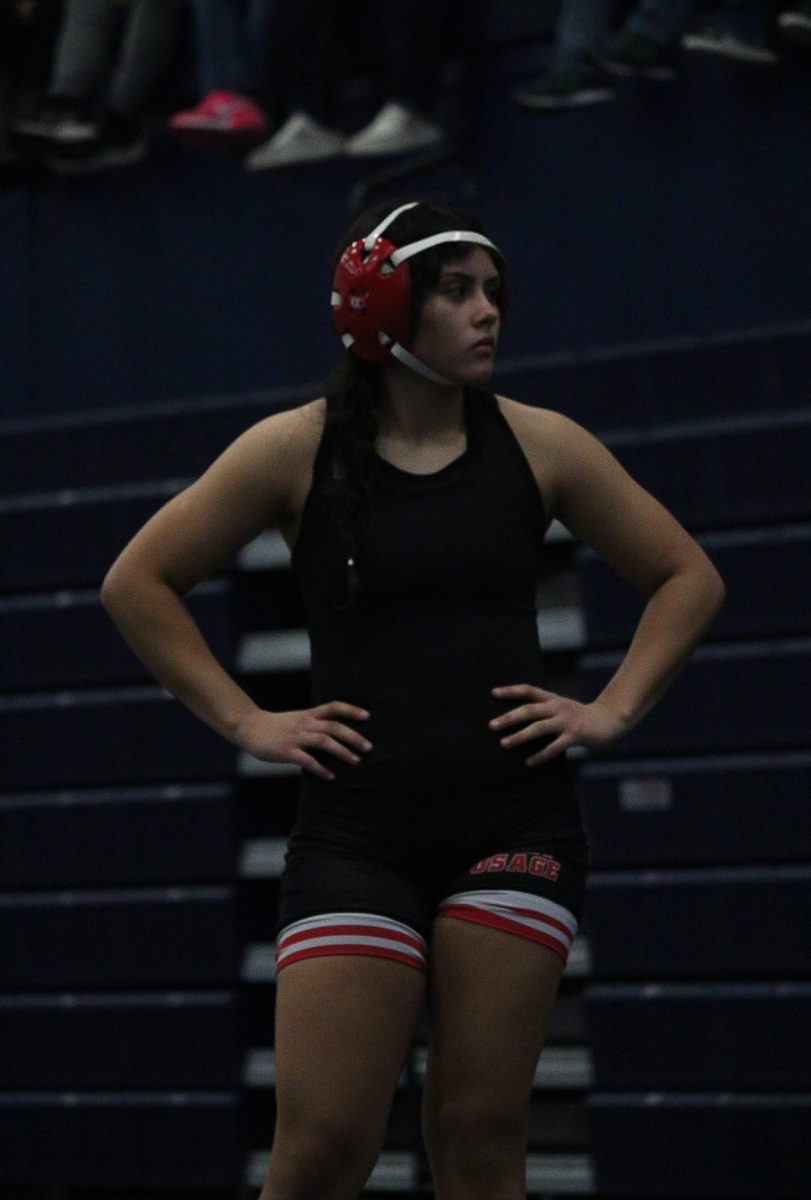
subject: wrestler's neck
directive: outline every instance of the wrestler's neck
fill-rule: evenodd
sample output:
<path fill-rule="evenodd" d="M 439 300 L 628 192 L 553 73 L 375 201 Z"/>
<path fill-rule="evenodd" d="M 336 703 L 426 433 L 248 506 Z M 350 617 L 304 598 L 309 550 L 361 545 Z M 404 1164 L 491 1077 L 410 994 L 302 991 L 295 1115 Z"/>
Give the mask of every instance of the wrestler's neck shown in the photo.
<path fill-rule="evenodd" d="M 378 436 L 388 443 L 416 446 L 432 443 L 451 444 L 463 437 L 465 432 L 464 411 L 464 389 L 462 385 L 450 386 L 433 383 L 420 377 L 408 368 L 395 363 L 386 376 L 386 394 L 377 407 Z"/>

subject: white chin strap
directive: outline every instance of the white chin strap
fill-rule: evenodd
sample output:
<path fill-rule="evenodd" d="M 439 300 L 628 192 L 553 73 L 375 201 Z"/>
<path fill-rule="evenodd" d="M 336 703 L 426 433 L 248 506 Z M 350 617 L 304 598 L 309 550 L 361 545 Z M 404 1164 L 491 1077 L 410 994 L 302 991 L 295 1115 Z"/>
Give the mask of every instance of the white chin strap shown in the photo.
<path fill-rule="evenodd" d="M 501 253 L 492 241 L 475 231 L 454 230 L 435 234 L 406 245 L 394 251 L 389 259 L 395 268 L 412 256 L 441 244 L 457 243 L 481 245 L 494 251 L 501 258 Z M 390 354 L 411 370 L 432 382 L 447 386 L 455 386 L 454 382 L 434 371 L 404 348 L 381 332 L 379 336 L 382 344 L 390 346 Z M 364 251 L 370 253 L 379 237 L 402 213 L 418 205 L 419 200 L 401 206 L 386 216 L 364 240 Z M 349 347 L 352 343 L 351 335 L 345 335 L 343 343 Z"/>

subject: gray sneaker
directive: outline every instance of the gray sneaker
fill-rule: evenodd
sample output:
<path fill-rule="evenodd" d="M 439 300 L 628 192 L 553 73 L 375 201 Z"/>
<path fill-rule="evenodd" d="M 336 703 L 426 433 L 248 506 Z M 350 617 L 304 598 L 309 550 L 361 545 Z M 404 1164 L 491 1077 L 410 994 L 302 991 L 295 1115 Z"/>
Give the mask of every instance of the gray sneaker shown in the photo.
<path fill-rule="evenodd" d="M 777 19 L 777 25 L 784 37 L 796 43 L 811 48 L 811 5 L 802 5 L 799 9 L 782 12 Z"/>
<path fill-rule="evenodd" d="M 386 104 L 368 125 L 347 139 L 344 150 L 349 157 L 361 157 L 405 153 L 438 144 L 445 138 L 442 128 L 402 103 L 393 101 Z"/>
<path fill-rule="evenodd" d="M 258 170 L 276 168 L 292 164 L 324 160 L 340 155 L 345 141 L 343 134 L 322 126 L 306 113 L 298 112 L 292 114 L 282 126 L 271 138 L 249 154 L 244 164 L 248 170 Z"/>
<path fill-rule="evenodd" d="M 712 19 L 699 24 L 683 36 L 681 44 L 685 51 L 708 53 L 730 58 L 740 62 L 758 65 L 775 65 L 778 61 L 778 55 L 768 44 L 764 35 L 760 20 L 746 11 L 732 11 L 715 14 Z"/>
<path fill-rule="evenodd" d="M 547 111 L 598 104 L 615 99 L 614 89 L 594 71 L 587 67 L 555 68 L 513 92 L 512 99 L 519 105 L 530 109 Z"/>

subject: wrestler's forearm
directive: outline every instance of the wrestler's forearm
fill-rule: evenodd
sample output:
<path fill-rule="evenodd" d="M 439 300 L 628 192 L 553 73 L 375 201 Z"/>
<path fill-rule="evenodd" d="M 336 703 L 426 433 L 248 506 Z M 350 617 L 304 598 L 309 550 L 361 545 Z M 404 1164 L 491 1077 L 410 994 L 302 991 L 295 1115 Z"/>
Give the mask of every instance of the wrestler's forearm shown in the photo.
<path fill-rule="evenodd" d="M 238 731 L 245 718 L 258 707 L 220 664 L 209 647 L 183 599 L 167 584 L 158 578 L 132 572 L 114 582 L 105 582 L 101 595 L 103 605 L 125 640 L 150 673 L 172 694 L 213 730 L 233 743 L 238 744 Z"/>
<path fill-rule="evenodd" d="M 724 585 L 715 568 L 707 559 L 703 564 L 672 575 L 649 598 L 627 652 L 620 666 L 597 698 L 616 712 L 628 731 L 641 721 L 667 690 L 683 669 L 723 603 Z"/>

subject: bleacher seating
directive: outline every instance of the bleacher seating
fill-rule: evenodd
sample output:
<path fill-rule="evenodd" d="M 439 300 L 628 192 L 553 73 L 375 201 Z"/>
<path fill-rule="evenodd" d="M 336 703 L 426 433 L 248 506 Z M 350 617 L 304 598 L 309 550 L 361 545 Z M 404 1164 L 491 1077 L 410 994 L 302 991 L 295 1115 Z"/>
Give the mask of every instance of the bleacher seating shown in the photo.
<path fill-rule="evenodd" d="M 0 329 L 4 409 L 15 417 L 0 427 L 0 763 L 0 1196 L 243 1194 L 261 1187 L 274 1125 L 273 928 L 279 876 L 295 803 L 298 771 L 252 760 L 209 731 L 150 678 L 113 628 L 97 596 L 102 576 L 128 538 L 254 420 L 312 397 L 301 370 L 322 373 L 329 331 L 292 318 L 324 301 L 325 202 L 357 181 L 345 163 L 319 179 L 292 173 L 285 187 L 161 145 L 128 188 L 108 178 L 0 197 L 4 316 Z M 514 115 L 505 92 L 470 107 L 483 144 L 484 198 L 514 262 L 516 291 L 497 390 L 562 411 L 598 433 L 625 465 L 697 535 L 727 580 L 727 604 L 691 666 L 645 723 L 608 753 L 579 762 L 579 788 L 593 852 L 587 907 L 533 1086 L 528 1139 L 529 1194 L 723 1200 L 807 1200 L 809 1189 L 808 935 L 811 769 L 808 714 L 811 413 L 807 395 L 811 349 L 804 228 L 780 209 L 758 227 L 751 296 L 722 271 L 705 287 L 711 266 L 754 255 L 745 214 L 764 215 L 759 193 L 736 223 L 728 199 L 753 179 L 752 163 L 774 148 L 762 175 L 786 172 L 799 192 L 806 175 L 808 71 L 778 99 L 746 94 L 741 120 L 716 73 L 693 101 L 627 93 L 581 126 Z M 260 702 L 281 708 L 306 703 L 307 644 L 288 558 L 278 540 L 261 538 L 187 600 L 216 656 Z M 581 547 L 555 542 L 548 685 L 591 697 L 618 663 L 643 601 Z M 417 1128 L 428 1028 L 423 1025 L 402 1078 L 370 1192 L 427 1194 L 431 1183 Z M 516 38 L 537 34 L 535 10 L 519 1 L 478 7 L 485 24 L 509 11 Z M 721 208 L 702 197 L 701 254 L 675 261 L 696 239 L 695 179 L 717 168 Z M 787 226 L 798 251 L 790 263 L 773 229 Z"/>
<path fill-rule="evenodd" d="M 3 869 L 0 1032 L 0 1116 L 18 1145 L 34 1144 L 46 1122 L 56 1129 L 52 1152 L 35 1170 L 20 1148 L 11 1153 L 1 1187 L 40 1186 L 60 1168 L 73 1186 L 128 1185 L 127 1167 L 84 1163 L 74 1124 L 78 1110 L 88 1126 L 126 1150 L 125 1116 L 136 1106 L 139 1137 L 170 1112 L 180 1139 L 192 1117 L 223 1133 L 210 1176 L 226 1187 L 260 1182 L 275 1075 L 268 1037 L 274 978 L 269 931 L 293 796 L 287 771 L 245 760 L 157 687 L 111 627 L 93 585 L 131 532 L 252 420 L 304 397 L 286 393 L 205 402 L 202 419 L 190 401 L 168 412 L 15 424 L 0 441 L 0 458 L 51 455 L 59 488 L 51 493 L 20 487 L 1 512 L 19 551 L 6 559 L 0 631 L 8 687 L 0 702 L 8 791 L 0 799 L 0 865 Z M 717 1123 L 719 1142 L 747 1123 L 761 1093 L 788 1142 L 802 1102 L 792 1098 L 804 1061 L 790 1047 L 807 1014 L 807 940 L 797 915 L 809 905 L 811 830 L 807 798 L 811 761 L 803 701 L 809 651 L 802 570 L 809 529 L 803 481 L 751 490 L 764 506 L 743 526 L 733 484 L 738 455 L 772 434 L 785 449 L 807 426 L 792 413 L 787 421 L 708 417 L 711 438 L 701 439 L 701 423 L 604 434 L 620 455 L 642 464 L 653 446 L 659 475 L 649 486 L 684 508 L 728 582 L 730 601 L 682 679 L 643 725 L 607 755 L 580 764 L 579 787 L 592 843 L 593 869 L 583 930 L 564 983 L 532 1097 L 529 1176 L 538 1190 L 611 1193 L 634 1145 L 613 1135 L 618 1115 L 654 1139 L 687 1137 L 697 1119 Z M 283 543 L 259 538 L 229 569 L 192 590 L 187 599 L 214 651 L 261 703 L 304 703 L 308 659 L 298 596 Z M 589 696 L 616 666 L 643 602 L 584 549 L 559 541 L 551 558 L 563 573 L 577 572 L 584 632 L 550 653 L 550 680 Z M 418 1189 L 427 1176 L 413 1117 L 426 1057 L 424 1029 L 393 1109 L 385 1150 L 370 1187 Z M 88 490 L 79 481 L 84 455 L 97 464 L 112 424 L 116 442 L 133 447 L 116 483 L 97 465 Z M 702 445 L 723 463 L 730 504 L 702 471 L 683 478 L 680 465 Z M 143 1178 L 200 1187 L 188 1157 L 171 1166 L 158 1155 Z M 167 480 L 148 448 L 171 442 L 188 448 Z M 773 1029 L 761 1060 L 739 1054 L 758 1020 Z M 706 1052 L 686 1059 L 662 1029 L 676 1023 Z M 651 1161 L 627 1194 L 659 1195 Z M 720 1109 L 714 1096 L 754 1092 L 753 1109 L 735 1102 Z M 637 374 L 657 373 L 653 350 Z M 558 603 L 572 592 L 568 585 L 548 590 Z M 741 1195 L 762 1195 L 752 1174 Z M 281 797 L 277 817 L 267 807 L 268 794 Z"/>

